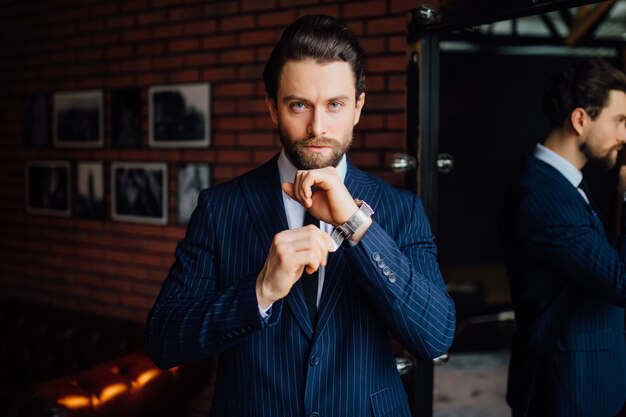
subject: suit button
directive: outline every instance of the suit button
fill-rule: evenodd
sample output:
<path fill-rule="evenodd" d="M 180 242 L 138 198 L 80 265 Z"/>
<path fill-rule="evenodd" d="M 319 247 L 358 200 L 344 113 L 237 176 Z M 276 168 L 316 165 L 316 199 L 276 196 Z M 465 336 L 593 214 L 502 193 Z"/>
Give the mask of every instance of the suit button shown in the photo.
<path fill-rule="evenodd" d="M 314 356 L 313 354 L 310 359 L 310 363 L 313 367 L 314 366 L 318 365 L 320 361 L 320 357 L 319 356 L 314 354 Z"/>
<path fill-rule="evenodd" d="M 382 270 L 383 274 L 383 275 L 388 276 L 392 273 L 391 272 L 390 268 L 389 268 L 385 266 Z"/>
<path fill-rule="evenodd" d="M 310 414 L 309 413 L 309 417 L 317 417 L 321 416 L 318 414 L 320 413 L 314 412 Z"/>
<path fill-rule="evenodd" d="M 382 259 L 379 259 L 377 262 L 378 267 L 381 269 L 385 268 L 386 266 L 386 265 Z"/>
<path fill-rule="evenodd" d="M 379 259 L 381 258 L 379 253 L 378 252 L 374 252 L 372 255 L 372 259 L 375 261 L 381 260 Z"/>
<path fill-rule="evenodd" d="M 388 277 L 388 281 L 391 283 L 395 283 L 396 281 L 396 275 L 394 273 L 390 273 Z"/>

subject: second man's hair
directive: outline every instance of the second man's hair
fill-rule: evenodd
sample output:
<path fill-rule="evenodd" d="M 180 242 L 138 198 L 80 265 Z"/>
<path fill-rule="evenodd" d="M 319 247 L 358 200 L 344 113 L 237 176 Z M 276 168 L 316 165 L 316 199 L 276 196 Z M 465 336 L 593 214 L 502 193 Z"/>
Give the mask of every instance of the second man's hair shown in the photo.
<path fill-rule="evenodd" d="M 566 70 L 553 75 L 547 84 L 544 94 L 543 109 L 550 122 L 552 128 L 562 127 L 573 111 L 577 108 L 583 108 L 592 119 L 596 118 L 608 103 L 609 94 L 612 89 L 626 93 L 626 78 L 623 73 L 600 58 L 593 58 L 579 63 Z"/>

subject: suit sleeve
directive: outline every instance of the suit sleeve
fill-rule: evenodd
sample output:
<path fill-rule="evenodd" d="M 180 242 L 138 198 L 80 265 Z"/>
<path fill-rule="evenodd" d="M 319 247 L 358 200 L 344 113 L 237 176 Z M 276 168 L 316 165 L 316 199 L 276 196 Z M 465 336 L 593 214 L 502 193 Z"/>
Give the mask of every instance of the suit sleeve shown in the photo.
<path fill-rule="evenodd" d="M 544 262 L 562 277 L 570 280 L 577 286 L 593 293 L 615 305 L 626 306 L 626 272 L 624 266 L 626 250 L 624 219 L 622 219 L 622 228 L 619 246 L 619 251 L 609 243 L 600 222 L 578 198 L 576 194 L 555 188 L 544 190 L 532 190 L 523 201 L 519 212 L 518 231 L 524 249 L 531 255 Z"/>
<path fill-rule="evenodd" d="M 204 190 L 200 195 L 198 205 L 190 220 L 185 238 L 176 247 L 176 260 L 170 270 L 155 304 L 149 313 L 146 333 L 148 351 L 156 364 L 163 368 L 206 358 L 236 344 L 249 334 L 264 327 L 275 323 L 280 314 L 282 303 L 278 302 L 273 305 L 272 314 L 267 322 L 261 318 L 256 297 L 256 275 L 243 277 L 231 286 L 223 287 L 217 279 L 218 267 L 216 260 L 218 248 L 208 193 Z"/>
<path fill-rule="evenodd" d="M 445 287 L 436 258 L 436 248 L 429 224 L 421 203 L 417 197 L 413 196 L 412 200 L 406 199 L 399 203 L 400 207 L 377 213 L 380 218 L 398 224 L 396 240 L 376 221 L 376 213 L 373 223 L 358 244 L 344 251 L 352 265 L 362 274 L 361 285 L 368 294 L 379 314 L 385 321 L 391 332 L 411 353 L 421 358 L 428 359 L 436 357 L 447 351 L 453 340 L 455 328 L 455 311 L 454 304 Z"/>

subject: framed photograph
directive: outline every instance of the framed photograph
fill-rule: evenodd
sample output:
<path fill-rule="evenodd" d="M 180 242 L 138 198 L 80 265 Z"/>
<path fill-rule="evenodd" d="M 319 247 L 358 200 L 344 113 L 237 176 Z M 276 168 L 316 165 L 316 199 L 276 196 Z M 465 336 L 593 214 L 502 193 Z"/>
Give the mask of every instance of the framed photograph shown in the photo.
<path fill-rule="evenodd" d="M 24 103 L 24 143 L 26 147 L 46 147 L 50 146 L 49 122 L 50 109 L 49 101 L 49 95 L 41 93 L 35 93 L 27 96 Z"/>
<path fill-rule="evenodd" d="M 154 147 L 207 147 L 210 143 L 210 84 L 206 83 L 193 84 L 157 86 L 149 88 L 149 146 Z"/>
<path fill-rule="evenodd" d="M 102 162 L 86 162 L 82 161 L 77 163 L 77 196 L 74 211 L 78 217 L 96 219 L 103 219 L 105 215 L 104 190 L 104 175 Z"/>
<path fill-rule="evenodd" d="M 210 186 L 210 166 L 205 164 L 189 163 L 182 163 L 178 166 L 177 189 L 177 223 L 182 226 L 188 224 L 191 215 L 197 204 L 199 194 L 201 190 Z"/>
<path fill-rule="evenodd" d="M 70 164 L 66 161 L 27 161 L 25 166 L 26 188 L 25 192 L 26 200 L 26 209 L 28 213 L 35 214 L 45 214 L 61 216 L 70 216 Z"/>
<path fill-rule="evenodd" d="M 53 139 L 55 147 L 102 147 L 103 141 L 103 98 L 101 90 L 90 91 L 55 93 L 53 97 Z"/>
<path fill-rule="evenodd" d="M 160 163 L 114 162 L 111 167 L 112 201 L 112 216 L 113 220 L 158 224 L 166 224 L 168 214 L 167 199 L 168 173 L 166 163 Z"/>
<path fill-rule="evenodd" d="M 141 145 L 141 92 L 139 88 L 125 88 L 112 90 L 111 95 L 111 124 L 112 146 L 116 148 L 139 148 Z"/>

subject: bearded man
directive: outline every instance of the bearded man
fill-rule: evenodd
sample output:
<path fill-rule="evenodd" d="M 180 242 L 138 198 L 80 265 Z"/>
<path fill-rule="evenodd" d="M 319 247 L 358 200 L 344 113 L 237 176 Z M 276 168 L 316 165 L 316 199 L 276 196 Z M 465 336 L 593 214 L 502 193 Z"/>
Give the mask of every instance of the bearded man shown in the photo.
<path fill-rule="evenodd" d="M 514 337 L 509 373 L 507 399 L 514 417 L 613 417 L 619 414 L 626 401 L 626 350 L 624 320 L 626 301 L 626 209 L 622 208 L 621 231 L 617 248 L 612 245 L 594 208 L 581 169 L 589 162 L 610 168 L 615 165 L 618 152 L 626 140 L 626 77 L 600 58 L 584 61 L 554 76 L 548 83 L 544 98 L 544 109 L 552 126 L 542 145 L 538 144 L 506 200 L 502 218 L 502 239 L 517 327 Z M 618 190 L 620 199 L 626 199 L 626 167 L 621 166 Z"/>
<path fill-rule="evenodd" d="M 283 147 L 281 153 L 259 168 L 223 184 L 203 191 L 183 241 L 177 246 L 176 259 L 149 316 L 147 332 L 149 350 L 157 364 L 165 368 L 219 354 L 219 367 L 212 409 L 212 416 L 313 417 L 410 416 L 406 395 L 396 368 L 390 333 L 416 356 L 429 360 L 445 352 L 452 343 L 455 327 L 455 310 L 442 279 L 436 258 L 436 247 L 422 204 L 416 195 L 392 187 L 349 164 L 345 158 L 365 102 L 364 53 L 348 26 L 327 15 L 303 16 L 284 31 L 263 72 L 269 116 L 277 127 Z"/>

